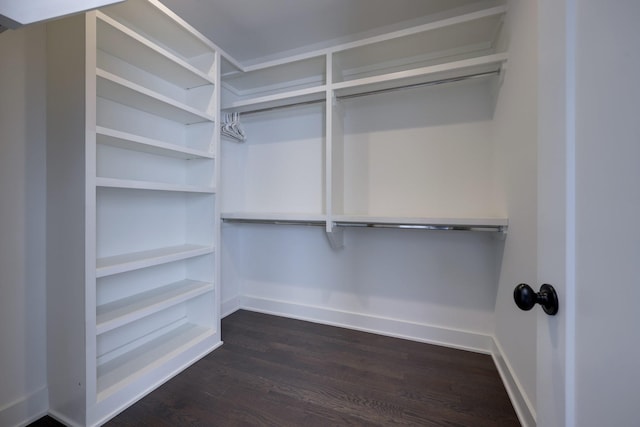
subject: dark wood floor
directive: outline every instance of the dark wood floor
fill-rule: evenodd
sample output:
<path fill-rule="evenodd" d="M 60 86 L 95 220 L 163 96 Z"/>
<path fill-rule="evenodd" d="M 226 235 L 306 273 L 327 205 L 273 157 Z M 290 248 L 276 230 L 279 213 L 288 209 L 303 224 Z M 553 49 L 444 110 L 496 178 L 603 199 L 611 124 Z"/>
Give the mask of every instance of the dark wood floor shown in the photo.
<path fill-rule="evenodd" d="M 142 426 L 293 426 L 297 427 L 326 426 L 519 426 L 516 416 L 490 356 L 360 332 L 245 311 L 239 311 L 223 320 L 224 345 L 110 421 L 106 426 L 115 427 Z"/>

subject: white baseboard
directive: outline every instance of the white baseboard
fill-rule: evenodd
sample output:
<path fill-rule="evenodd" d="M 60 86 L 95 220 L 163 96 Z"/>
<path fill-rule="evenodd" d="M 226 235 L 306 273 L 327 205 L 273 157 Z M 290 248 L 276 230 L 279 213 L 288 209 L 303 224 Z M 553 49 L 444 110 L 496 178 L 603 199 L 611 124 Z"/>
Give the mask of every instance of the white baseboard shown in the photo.
<path fill-rule="evenodd" d="M 68 427 L 84 427 L 72 420 L 62 415 L 56 411 L 51 409 L 50 408 L 48 415 L 52 418 Z"/>
<path fill-rule="evenodd" d="M 492 354 L 494 361 L 513 406 L 521 424 L 524 427 L 536 427 L 536 417 L 535 410 L 520 384 L 517 378 L 514 374 L 510 364 L 505 356 L 499 341 L 494 336 Z"/>
<path fill-rule="evenodd" d="M 45 386 L 27 396 L 0 409 L 0 426 L 25 426 L 47 414 L 48 406 L 48 388 Z"/>
<path fill-rule="evenodd" d="M 490 354 L 493 347 L 493 340 L 491 336 L 468 331 L 450 329 L 424 324 L 352 312 L 343 311 L 322 307 L 313 306 L 248 296 L 243 296 L 240 308 L 267 314 L 271 314 L 334 326 L 342 327 L 394 337 L 482 353 Z"/>
<path fill-rule="evenodd" d="M 233 298 L 222 302 L 221 307 L 221 319 L 229 315 L 242 308 L 243 302 L 243 297 L 237 296 Z"/>

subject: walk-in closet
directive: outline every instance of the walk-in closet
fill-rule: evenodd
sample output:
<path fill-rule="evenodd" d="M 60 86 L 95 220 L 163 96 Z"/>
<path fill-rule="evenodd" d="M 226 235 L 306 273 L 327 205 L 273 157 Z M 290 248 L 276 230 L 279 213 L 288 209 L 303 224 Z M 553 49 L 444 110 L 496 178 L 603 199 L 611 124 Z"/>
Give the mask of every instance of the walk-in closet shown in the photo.
<path fill-rule="evenodd" d="M 418 344 L 434 345 L 433 363 L 456 359 L 454 351 L 477 355 L 467 373 L 488 365 L 511 413 L 496 419 L 527 426 L 627 425 L 634 412 L 612 396 L 629 395 L 638 347 L 635 309 L 637 266 L 619 258 L 637 249 L 637 233 L 632 226 L 640 208 L 635 195 L 637 147 L 638 88 L 629 80 L 640 70 L 637 19 L 640 7 L 632 1 L 552 0 L 245 0 L 130 0 L 87 3 L 85 9 L 0 6 L 0 125 L 7 140 L 0 145 L 0 279 L 0 333 L 7 346 L 0 350 L 0 425 L 24 426 L 46 415 L 69 426 L 101 426 L 192 367 L 189 376 L 215 387 L 214 375 L 203 367 L 220 370 L 233 395 L 235 380 L 205 359 L 225 348 L 224 324 L 233 334 L 223 360 L 229 364 L 242 350 L 269 353 L 268 336 L 279 342 L 277 351 L 323 337 L 300 353 L 313 360 L 315 349 L 371 334 L 387 345 L 416 350 Z M 276 352 L 264 359 L 284 370 L 295 368 Z M 376 347 L 382 364 L 406 356 Z M 355 365 L 373 360 L 331 349 Z M 241 375 L 259 375 L 259 365 L 245 365 Z M 600 360 L 610 360 L 611 372 L 603 379 Z M 330 393 L 308 392 L 332 406 Z M 337 339 L 326 325 L 349 331 Z M 400 395 L 416 400 L 422 384 L 417 388 Z M 347 398 L 350 412 L 357 412 L 358 398 Z M 408 355 L 415 376 L 422 363 Z M 466 401 L 450 404 L 462 414 Z M 258 385 L 279 394 L 265 379 Z M 461 393 L 475 394 L 475 384 Z"/>

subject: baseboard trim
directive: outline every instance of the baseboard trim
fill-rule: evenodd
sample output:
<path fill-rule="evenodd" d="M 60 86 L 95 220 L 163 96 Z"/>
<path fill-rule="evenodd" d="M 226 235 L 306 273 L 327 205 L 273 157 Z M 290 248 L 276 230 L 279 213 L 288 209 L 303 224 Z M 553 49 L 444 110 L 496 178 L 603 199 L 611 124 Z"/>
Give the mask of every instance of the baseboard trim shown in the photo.
<path fill-rule="evenodd" d="M 227 317 L 229 315 L 242 308 L 243 302 L 243 297 L 239 296 L 234 297 L 221 303 L 221 318 Z"/>
<path fill-rule="evenodd" d="M 535 410 L 523 390 L 517 378 L 514 374 L 508 359 L 504 355 L 502 348 L 498 340 L 494 337 L 492 341 L 493 347 L 491 353 L 500 376 L 514 408 L 520 422 L 523 427 L 536 427 L 536 417 Z"/>
<path fill-rule="evenodd" d="M 52 409 L 50 409 L 48 415 L 52 418 L 68 427 L 83 427 L 82 425 L 62 415 L 56 411 Z"/>
<path fill-rule="evenodd" d="M 249 296 L 243 296 L 240 308 L 252 311 L 276 315 L 328 325 L 348 328 L 356 330 L 432 344 L 488 354 L 493 350 L 493 340 L 491 336 L 468 331 L 455 330 L 426 324 L 411 322 L 359 313 L 338 310 L 322 307 L 306 305 Z"/>
<path fill-rule="evenodd" d="M 15 426 L 20 427 L 25 426 L 47 414 L 48 406 L 48 388 L 45 386 L 27 396 L 0 409 L 0 426 Z"/>

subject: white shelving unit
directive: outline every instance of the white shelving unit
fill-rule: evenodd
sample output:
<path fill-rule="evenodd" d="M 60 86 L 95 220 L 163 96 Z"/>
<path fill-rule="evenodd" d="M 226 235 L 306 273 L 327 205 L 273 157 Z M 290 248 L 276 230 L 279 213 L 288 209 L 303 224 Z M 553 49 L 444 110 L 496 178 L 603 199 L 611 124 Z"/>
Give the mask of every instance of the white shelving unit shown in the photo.
<path fill-rule="evenodd" d="M 48 28 L 49 58 L 48 83 L 49 93 L 48 160 L 50 167 L 48 190 L 48 240 L 49 379 L 51 413 L 70 425 L 99 425 L 221 344 L 219 312 L 219 202 L 216 190 L 219 184 L 219 134 L 215 123 L 219 110 L 220 55 L 215 46 L 155 0 L 131 0 L 105 9 L 50 23 Z"/>
<path fill-rule="evenodd" d="M 294 224 L 324 223 L 333 245 L 340 246 L 339 228 L 350 226 L 396 226 L 405 228 L 460 229 L 504 232 L 509 222 L 490 206 L 470 206 L 480 197 L 472 197 L 474 192 L 484 196 L 489 193 L 490 180 L 482 170 L 489 170 L 486 156 L 464 158 L 458 169 L 440 170 L 424 168 L 414 158 L 406 165 L 398 164 L 396 152 L 409 144 L 415 156 L 455 156 L 453 149 L 437 145 L 438 128 L 452 125 L 435 119 L 418 122 L 432 122 L 429 129 L 420 136 L 385 128 L 383 110 L 389 96 L 395 101 L 387 107 L 397 109 L 403 98 L 401 89 L 413 89 L 404 93 L 419 91 L 424 99 L 443 99 L 444 104 L 470 104 L 476 110 L 458 118 L 450 133 L 472 145 L 474 132 L 482 139 L 482 125 L 464 125 L 490 117 L 507 54 L 501 50 L 501 28 L 506 6 L 494 5 L 435 20 L 419 26 L 253 67 L 223 75 L 222 111 L 242 113 L 248 138 L 245 144 L 224 143 L 225 191 L 223 219 L 228 222 Z M 315 182 L 316 178 L 322 184 L 314 186 L 315 197 L 305 205 L 292 191 L 298 181 Z M 318 126 L 317 137 L 322 139 L 322 150 L 316 150 L 304 130 Z M 457 189 L 459 193 L 445 196 L 431 186 L 438 181 Z M 362 136 L 365 119 L 359 111 L 372 110 L 369 128 L 376 128 L 376 132 Z M 314 154 L 323 167 L 313 178 L 307 174 L 318 166 L 310 159 Z M 287 164 L 294 160 L 304 172 L 296 176 L 287 173 L 295 168 Z M 467 187 L 457 175 L 476 175 Z M 299 117 L 296 125 L 291 126 L 291 117 Z M 389 141 L 379 141 L 381 135 L 388 135 Z M 423 180 L 429 184 L 426 189 L 419 188 Z M 442 162 L 455 165 L 455 158 Z M 279 129 L 290 129 L 290 136 Z M 366 101 L 351 100 L 366 96 Z M 373 177 L 388 177 L 385 182 Z M 429 141 L 419 141 L 426 134 Z"/>

